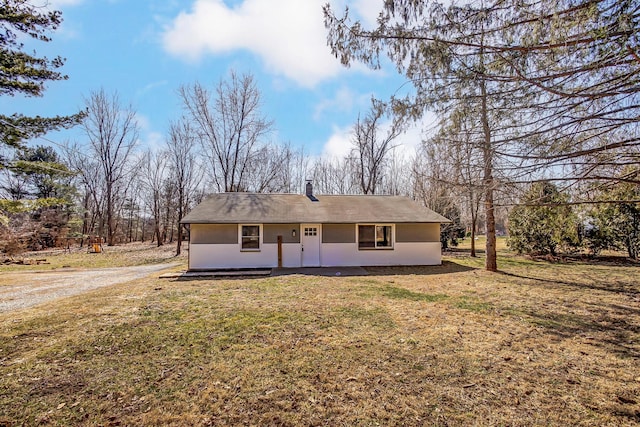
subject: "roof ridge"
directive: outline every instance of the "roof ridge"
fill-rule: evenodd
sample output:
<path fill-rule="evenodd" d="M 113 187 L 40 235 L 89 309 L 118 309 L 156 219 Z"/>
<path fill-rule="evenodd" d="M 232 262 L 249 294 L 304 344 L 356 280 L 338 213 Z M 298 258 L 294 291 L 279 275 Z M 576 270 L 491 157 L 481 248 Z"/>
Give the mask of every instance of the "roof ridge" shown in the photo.
<path fill-rule="evenodd" d="M 285 195 L 302 196 L 306 197 L 306 194 L 295 193 L 267 192 L 219 192 L 215 193 L 210 193 L 206 196 L 225 195 L 262 195 L 266 196 L 273 195 Z M 408 198 L 412 200 L 410 196 L 405 195 L 385 194 L 335 194 L 313 193 L 317 196 L 332 197 L 399 197 Z"/>

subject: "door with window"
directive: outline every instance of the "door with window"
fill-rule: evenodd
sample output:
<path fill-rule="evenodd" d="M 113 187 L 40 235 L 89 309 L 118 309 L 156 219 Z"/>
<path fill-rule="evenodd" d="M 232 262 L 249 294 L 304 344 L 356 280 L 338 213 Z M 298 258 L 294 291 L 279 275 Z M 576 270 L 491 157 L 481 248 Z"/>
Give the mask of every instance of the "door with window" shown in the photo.
<path fill-rule="evenodd" d="M 302 267 L 320 267 L 320 224 L 302 224 L 301 227 L 302 261 Z"/>

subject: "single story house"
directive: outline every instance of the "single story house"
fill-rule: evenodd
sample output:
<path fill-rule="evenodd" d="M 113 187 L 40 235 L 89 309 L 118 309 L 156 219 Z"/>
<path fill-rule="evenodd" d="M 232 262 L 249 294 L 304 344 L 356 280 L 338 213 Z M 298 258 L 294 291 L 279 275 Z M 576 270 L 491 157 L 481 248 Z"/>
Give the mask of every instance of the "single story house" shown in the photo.
<path fill-rule="evenodd" d="M 288 267 L 426 265 L 441 265 L 440 224 L 451 221 L 406 197 L 375 195 L 313 195 L 311 184 L 307 184 L 306 194 L 222 193 L 210 195 L 180 221 L 189 227 L 189 270 Z"/>

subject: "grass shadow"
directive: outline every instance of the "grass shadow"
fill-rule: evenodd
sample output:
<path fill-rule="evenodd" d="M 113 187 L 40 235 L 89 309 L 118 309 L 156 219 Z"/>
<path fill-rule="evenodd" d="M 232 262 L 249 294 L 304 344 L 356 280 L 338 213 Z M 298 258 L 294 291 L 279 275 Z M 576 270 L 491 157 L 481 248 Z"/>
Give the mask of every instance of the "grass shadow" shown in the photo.
<path fill-rule="evenodd" d="M 524 304 L 528 306 L 512 312 L 517 315 L 524 317 L 531 323 L 562 339 L 578 338 L 594 346 L 599 347 L 624 358 L 640 359 L 640 308 L 636 305 L 640 298 L 640 287 L 632 276 L 622 280 L 609 275 L 603 276 L 582 271 L 583 278 L 561 279 L 562 270 L 553 270 L 556 274 L 552 277 L 539 277 L 534 271 L 525 273 L 499 272 L 503 276 L 518 279 L 511 282 L 516 286 L 520 285 L 542 289 L 544 294 L 563 296 L 557 303 L 542 300 L 537 303 L 530 301 Z M 569 295 L 583 295 L 583 297 L 569 297 Z"/>
<path fill-rule="evenodd" d="M 414 275 L 423 276 L 436 275 L 466 272 L 479 269 L 477 268 L 468 266 L 451 261 L 443 260 L 441 265 L 427 266 L 399 266 L 377 267 L 364 267 L 370 275 L 388 276 L 393 275 Z"/>
<path fill-rule="evenodd" d="M 237 276 L 239 275 L 230 276 L 232 275 L 224 276 L 226 275 L 212 276 L 182 276 L 166 279 L 170 282 L 190 282 L 225 281 L 235 281 L 250 280 L 264 278 L 268 278 L 271 276 L 257 275 L 248 275 Z"/>
<path fill-rule="evenodd" d="M 640 334 L 640 325 L 632 323 L 629 319 L 634 319 L 633 309 L 628 314 L 621 311 L 613 312 L 610 307 L 603 305 L 592 309 L 588 314 L 562 313 L 553 311 L 528 309 L 520 313 L 528 318 L 532 323 L 542 327 L 551 333 L 563 339 L 569 339 L 575 337 L 580 337 L 595 346 L 603 348 L 624 358 L 640 359 L 640 346 L 634 344 Z"/>
<path fill-rule="evenodd" d="M 270 277 L 298 275 L 320 277 L 360 277 L 373 275 L 378 276 L 412 275 L 423 276 L 456 273 L 477 270 L 477 268 L 467 266 L 451 261 L 443 260 L 442 265 L 426 266 L 396 266 L 374 267 L 315 267 L 293 268 L 275 268 L 271 269 L 271 275 L 253 274 L 251 269 L 220 270 L 213 272 L 215 275 L 203 273 L 203 277 L 196 275 L 185 275 L 175 278 L 175 280 L 184 281 L 215 280 L 215 279 L 234 280 L 252 279 L 262 277 Z"/>
<path fill-rule="evenodd" d="M 470 256 L 471 252 L 471 248 L 461 248 L 455 247 L 453 248 L 448 248 L 443 250 L 443 255 L 456 256 Z M 476 255 L 483 255 L 487 252 L 484 247 L 476 247 L 475 250 Z"/>
<path fill-rule="evenodd" d="M 312 267 L 290 268 L 273 268 L 271 276 L 284 276 L 293 275 L 316 276 L 332 277 L 347 276 L 367 276 L 369 273 L 363 267 L 352 266 L 354 267 Z"/>
<path fill-rule="evenodd" d="M 564 280 L 556 279 L 549 279 L 537 277 L 530 275 L 521 274 L 503 271 L 499 271 L 499 274 L 510 277 L 528 280 L 536 283 L 548 285 L 558 285 L 571 287 L 581 289 L 588 289 L 627 295 L 633 297 L 640 295 L 640 288 L 631 285 L 627 286 L 618 282 L 611 282 L 611 284 L 595 283 L 588 283 Z"/>

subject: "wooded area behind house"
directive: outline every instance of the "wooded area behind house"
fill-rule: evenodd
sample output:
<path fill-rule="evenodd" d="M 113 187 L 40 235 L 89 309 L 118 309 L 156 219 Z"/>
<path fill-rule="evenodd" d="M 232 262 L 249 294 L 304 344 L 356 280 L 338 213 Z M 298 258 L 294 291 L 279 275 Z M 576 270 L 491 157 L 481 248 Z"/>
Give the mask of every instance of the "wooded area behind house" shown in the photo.
<path fill-rule="evenodd" d="M 496 271 L 495 236 L 508 233 L 511 248 L 521 253 L 550 254 L 582 252 L 595 255 L 606 249 L 623 250 L 636 260 L 640 253 L 640 139 L 637 128 L 640 109 L 639 4 L 623 1 L 468 2 L 448 5 L 398 0 L 385 3 L 376 28 L 369 28 L 325 6 L 324 13 L 330 50 L 346 65 L 360 62 L 377 69 L 391 61 L 413 87 L 411 96 L 386 100 L 372 99 L 370 109 L 362 112 L 353 126 L 350 153 L 342 159 L 310 156 L 299 142 L 278 141 L 275 124 L 264 110 L 260 89 L 253 75 L 231 72 L 214 82 L 185 82 L 176 95 L 184 114 L 167 124 L 163 147 L 151 150 L 140 145 L 137 112 L 121 94 L 98 90 L 86 95 L 84 110 L 73 116 L 34 119 L 17 114 L 0 116 L 0 136 L 2 143 L 0 250 L 8 254 L 54 246 L 79 245 L 90 236 L 101 236 L 108 245 L 137 241 L 152 241 L 159 245 L 177 242 L 177 253 L 184 235 L 177 222 L 209 193 L 232 191 L 302 193 L 305 180 L 312 180 L 316 194 L 404 194 L 452 220 L 442 231 L 443 246 L 449 246 L 465 235 L 487 234 L 487 270 Z M 0 7 L 1 49 L 6 60 L 0 69 L 0 95 L 41 96 L 45 82 L 68 78 L 57 71 L 65 62 L 60 58 L 48 59 L 26 54 L 19 38 L 31 36 L 45 43 L 61 21 L 60 13 L 43 11 L 25 2 L 13 0 Z M 440 121 L 437 130 L 423 138 L 415 155 L 399 149 L 397 139 L 410 125 L 421 124 L 426 111 L 435 111 Z M 42 137 L 48 131 L 76 125 L 82 129 L 83 138 L 53 147 Z"/>

